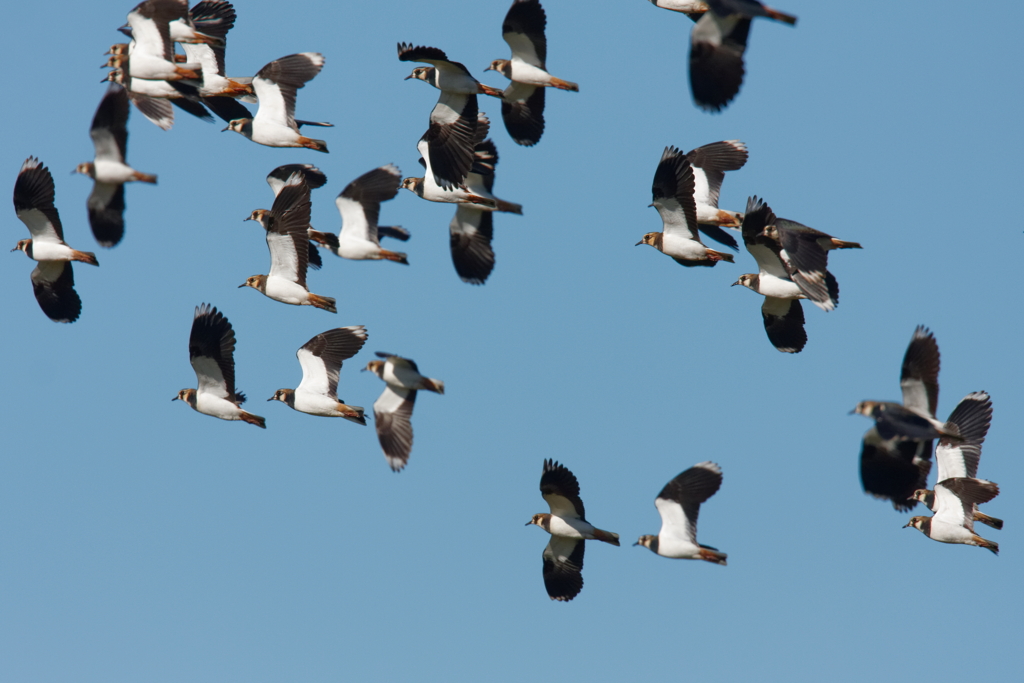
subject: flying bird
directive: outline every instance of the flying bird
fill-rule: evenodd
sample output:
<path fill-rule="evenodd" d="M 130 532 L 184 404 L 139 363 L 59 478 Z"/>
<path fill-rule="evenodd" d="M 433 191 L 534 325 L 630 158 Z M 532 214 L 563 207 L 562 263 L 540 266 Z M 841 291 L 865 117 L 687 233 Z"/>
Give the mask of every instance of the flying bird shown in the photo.
<path fill-rule="evenodd" d="M 425 169 L 423 178 L 407 177 L 402 180 L 401 187 L 410 191 L 420 197 L 429 201 L 445 203 L 468 203 L 491 209 L 497 209 L 497 204 L 494 198 L 479 195 L 470 190 L 462 180 L 445 188 L 436 182 L 430 158 L 429 143 L 425 136 L 419 142 L 417 147 L 421 156 L 421 163 Z M 485 139 L 489 131 L 489 121 L 485 115 L 479 113 L 477 126 L 474 130 L 473 150 Z M 462 178 L 468 177 L 469 171 Z"/>
<path fill-rule="evenodd" d="M 980 460 L 981 450 L 992 418 L 992 405 L 990 397 L 986 392 L 974 392 L 962 399 L 946 421 L 956 425 L 963 441 L 940 440 L 935 452 L 938 483 L 950 478 L 975 478 Z M 934 491 L 927 490 L 922 482 L 921 487 L 914 491 L 909 499 L 922 502 L 934 512 L 938 510 L 938 500 Z M 996 529 L 1003 529 L 1003 520 L 982 514 L 974 504 L 972 518 Z"/>
<path fill-rule="evenodd" d="M 933 517 L 914 516 L 903 528 L 914 527 L 933 540 L 945 543 L 970 545 L 986 548 L 998 556 L 999 548 L 998 543 L 982 538 L 974 533 L 973 520 L 973 512 L 977 505 L 989 501 L 999 494 L 998 486 L 992 482 L 973 478 L 950 478 L 936 484 L 934 493 L 935 497 L 936 511 Z"/>
<path fill-rule="evenodd" d="M 791 220 L 777 218 L 774 223 L 766 226 L 763 231 L 764 236 L 775 241 L 779 246 L 779 256 L 790 277 L 816 306 L 827 311 L 833 310 L 838 303 L 838 284 L 827 268 L 828 251 L 835 249 L 863 248 L 859 243 L 842 241 L 822 232 Z"/>
<path fill-rule="evenodd" d="M 266 239 L 271 257 L 271 268 L 269 274 L 250 276 L 239 288 L 250 287 L 277 301 L 291 305 L 312 306 L 336 313 L 336 299 L 310 293 L 305 282 L 309 260 L 309 247 L 308 234 L 311 207 L 310 190 L 301 173 L 292 174 L 276 197 L 270 210 L 256 208 L 246 220 L 257 221 L 266 230 Z"/>
<path fill-rule="evenodd" d="M 384 391 L 374 404 L 374 417 L 378 439 L 389 465 L 393 471 L 400 471 L 406 466 L 411 452 L 413 437 L 411 418 L 417 392 L 423 390 L 444 394 L 444 385 L 442 381 L 421 375 L 415 362 L 406 358 L 378 351 L 377 356 L 385 360 L 371 360 L 363 370 L 372 372 L 386 383 Z"/>
<path fill-rule="evenodd" d="M 131 30 L 132 43 L 129 48 L 129 55 L 113 55 L 107 65 L 117 68 L 127 67 L 132 78 L 173 81 L 187 79 L 200 84 L 202 79 L 202 66 L 197 63 L 177 64 L 174 58 L 174 41 L 216 41 L 216 39 L 196 32 L 192 28 L 187 2 L 183 0 L 146 0 L 134 8 L 127 16 L 127 23 Z M 172 22 L 176 25 L 174 37 L 171 28 Z"/>
<path fill-rule="evenodd" d="M 268 401 L 278 400 L 297 411 L 313 415 L 329 417 L 340 417 L 365 426 L 366 422 L 363 407 L 346 405 L 337 395 L 339 375 L 343 362 L 358 353 L 368 337 L 363 326 L 350 326 L 326 331 L 315 336 L 296 352 L 303 374 L 301 383 L 294 389 L 279 389 Z"/>
<path fill-rule="evenodd" d="M 129 99 L 127 91 L 120 85 L 112 83 L 108 88 L 95 113 L 89 133 L 95 149 L 94 161 L 80 163 L 74 170 L 93 179 L 94 183 L 93 189 L 87 201 L 89 219 L 95 239 L 102 247 L 114 247 L 122 240 L 124 232 L 124 183 L 138 181 L 155 184 L 158 176 L 137 171 L 126 164 L 127 137 L 127 123 L 129 112 Z"/>
<path fill-rule="evenodd" d="M 418 149 L 428 164 L 427 169 L 437 186 L 445 191 L 461 184 L 472 166 L 474 145 L 487 135 L 477 135 L 478 116 L 479 112 L 476 94 L 481 93 L 502 98 L 502 91 L 479 83 L 463 64 L 449 60 L 445 52 L 437 48 L 398 43 L 398 60 L 430 63 L 431 67 L 416 67 L 406 79 L 417 79 L 428 83 L 442 92 L 430 115 L 430 125 L 418 144 Z"/>
<path fill-rule="evenodd" d="M 198 388 L 181 389 L 173 400 L 181 400 L 198 412 L 225 420 L 240 420 L 265 429 L 265 418 L 250 413 L 240 408 L 247 398 L 235 388 L 235 372 L 233 355 L 235 347 L 235 336 L 232 326 L 225 316 L 209 304 L 202 304 L 196 308 L 189 340 L 189 352 L 190 362 L 197 376 Z"/>
<path fill-rule="evenodd" d="M 309 52 L 285 56 L 266 65 L 252 78 L 252 86 L 259 103 L 256 115 L 252 118 L 245 117 L 232 120 L 223 131 L 232 130 L 259 144 L 274 147 L 303 147 L 327 153 L 328 149 L 325 141 L 306 137 L 300 134 L 299 127 L 304 125 L 331 127 L 330 123 L 299 120 L 295 118 L 296 92 L 320 72 L 324 64 L 324 58 L 321 54 Z"/>
<path fill-rule="evenodd" d="M 914 490 L 926 488 L 928 475 L 932 466 L 932 439 L 912 439 L 897 435 L 883 439 L 876 427 L 872 426 L 863 436 L 860 460 L 860 474 L 864 491 L 879 499 L 890 500 L 897 511 L 905 512 L 911 510 L 917 503 L 910 500 Z M 938 406 L 940 355 L 935 335 L 925 326 L 917 326 L 904 356 L 901 367 L 900 383 L 904 408 L 933 416 Z"/>
<path fill-rule="evenodd" d="M 671 146 L 665 148 L 654 177 L 652 188 L 653 206 L 657 209 L 663 222 L 663 232 L 649 232 L 635 246 L 647 244 L 666 254 L 683 266 L 714 266 L 720 261 L 734 262 L 733 255 L 708 248 L 700 241 L 694 192 L 695 184 L 693 170 L 687 156 L 678 149 Z"/>
<path fill-rule="evenodd" d="M 327 181 L 326 175 L 318 168 L 311 164 L 287 164 L 277 167 L 271 171 L 266 178 L 268 184 L 271 188 L 276 198 L 291 179 L 292 173 L 298 173 L 311 190 L 321 188 Z M 315 244 L 311 240 L 308 244 L 308 267 L 317 270 L 322 267 L 322 260 Z M 311 226 L 307 230 L 309 234 L 315 232 Z"/>
<path fill-rule="evenodd" d="M 408 264 L 407 254 L 381 248 L 377 222 L 379 218 L 380 204 L 393 198 L 397 195 L 402 178 L 400 170 L 391 163 L 374 169 L 362 175 L 348 184 L 337 197 L 335 202 L 341 217 L 342 225 L 339 235 L 310 230 L 309 239 L 326 247 L 338 257 L 356 260 L 387 260 Z"/>
<path fill-rule="evenodd" d="M 694 198 L 696 206 L 698 229 L 707 236 L 738 251 L 738 242 L 721 227 L 737 228 L 741 225 L 743 213 L 722 210 L 718 208 L 721 186 L 726 172 L 741 169 L 748 159 L 748 151 L 744 143 L 738 140 L 727 140 L 708 144 L 690 151 L 686 155 L 693 170 L 694 178 Z"/>
<path fill-rule="evenodd" d="M 698 107 L 706 111 L 719 112 L 733 100 L 742 85 L 744 74 L 744 54 L 747 44 L 752 19 L 759 16 L 794 25 L 798 18 L 765 6 L 755 0 L 704 0 L 710 9 L 698 19 L 692 30 L 689 66 L 691 87 L 694 100 Z"/>
<path fill-rule="evenodd" d="M 578 595 L 583 585 L 582 573 L 585 545 L 585 540 L 599 540 L 619 547 L 619 534 L 598 529 L 586 521 L 584 505 L 581 499 L 578 481 L 568 468 L 550 459 L 545 459 L 540 484 L 541 495 L 549 505 L 550 513 L 536 513 L 526 525 L 536 525 L 549 533 L 551 537 L 542 555 L 543 559 L 542 572 L 547 593 L 552 600 L 569 601 Z"/>
<path fill-rule="evenodd" d="M 722 482 L 722 471 L 716 463 L 705 461 L 687 469 L 666 484 L 655 500 L 655 505 L 662 520 L 662 525 L 658 535 L 642 535 L 634 545 L 646 547 L 656 554 L 667 558 L 702 560 L 722 565 L 727 565 L 727 554 L 709 546 L 698 544 L 696 538 L 696 529 L 700 506 L 718 491 Z"/>
<path fill-rule="evenodd" d="M 512 83 L 502 92 L 502 116 L 508 133 L 516 143 L 525 146 L 532 146 L 540 140 L 545 126 L 543 114 L 545 103 L 545 88 L 552 87 L 563 90 L 578 92 L 578 84 L 554 77 L 546 69 L 546 13 L 538 0 L 514 0 L 503 21 L 502 30 L 503 38 L 512 51 L 512 59 L 495 59 L 487 69 L 497 71 L 509 79 Z"/>
<path fill-rule="evenodd" d="M 81 300 L 74 288 L 72 260 L 99 266 L 94 253 L 78 251 L 65 244 L 60 217 L 54 204 L 55 187 L 51 173 L 36 157 L 30 157 L 23 163 L 15 184 L 13 198 L 16 215 L 30 231 L 31 238 L 20 240 L 12 251 L 22 251 L 30 258 L 38 262 L 30 275 L 35 297 L 40 307 L 48 317 L 56 322 L 71 323 L 79 318 L 81 310 Z"/>

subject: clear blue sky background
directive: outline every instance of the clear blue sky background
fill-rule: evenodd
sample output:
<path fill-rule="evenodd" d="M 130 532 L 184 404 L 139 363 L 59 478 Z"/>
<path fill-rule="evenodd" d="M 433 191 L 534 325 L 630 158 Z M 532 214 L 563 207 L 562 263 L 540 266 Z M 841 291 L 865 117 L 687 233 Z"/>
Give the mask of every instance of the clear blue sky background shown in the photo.
<path fill-rule="evenodd" d="M 101 267 L 75 266 L 83 314 L 75 325 L 54 325 L 37 308 L 24 255 L 3 253 L 0 504 L 0 678 L 10 682 L 526 680 L 727 680 L 862 681 L 871 678 L 1009 680 L 1020 673 L 1022 620 L 1021 412 L 1020 187 L 1022 84 L 1019 3 L 778 2 L 800 19 L 796 28 L 759 20 L 752 28 L 744 88 L 724 114 L 702 114 L 691 102 L 687 73 L 689 20 L 640 0 L 547 1 L 550 70 L 581 85 L 580 93 L 549 92 L 546 135 L 535 149 L 516 147 L 503 130 L 498 101 L 482 98 L 501 157 L 495 193 L 525 206 L 524 216 L 496 216 L 497 268 L 483 288 L 459 282 L 448 257 L 449 206 L 427 203 L 404 191 L 382 209 L 381 221 L 407 227 L 410 266 L 333 259 L 308 278 L 314 292 L 338 298 L 339 315 L 278 304 L 238 285 L 270 264 L 260 229 L 241 220 L 272 199 L 263 177 L 279 163 L 313 162 L 327 172 L 329 185 L 313 194 L 313 225 L 336 230 L 335 195 L 355 176 L 390 161 L 419 176 L 416 147 L 438 92 L 405 77 L 414 66 L 396 60 L 397 41 L 438 46 L 495 87 L 506 81 L 483 67 L 509 53 L 499 30 L 508 2 L 394 0 L 386 3 L 240 2 L 227 57 L 229 75 L 251 75 L 272 59 L 300 51 L 321 51 L 327 66 L 298 97 L 298 116 L 337 124 L 321 133 L 332 153 L 264 148 L 183 114 L 167 133 L 132 112 L 128 159 L 138 170 L 159 174 L 159 185 L 127 188 L 127 236 L 116 250 L 98 250 L 84 211 L 91 181 L 67 172 L 93 155 L 87 129 L 105 87 L 99 67 L 132 3 L 16 3 L 6 9 L 7 97 L 0 111 L 0 177 L 9 193 L 24 158 L 36 154 L 53 170 L 68 243 L 98 253 Z M 762 195 L 778 213 L 865 246 L 830 258 L 843 297 L 832 314 L 805 304 L 809 342 L 800 355 L 780 355 L 764 337 L 757 294 L 729 284 L 756 267 L 747 253 L 713 269 L 689 270 L 636 241 L 661 223 L 649 205 L 651 180 L 664 145 L 690 148 L 732 137 L 749 144 L 750 162 L 725 180 L 721 206 L 742 211 L 747 195 Z M 1005 531 L 982 530 L 1003 552 L 933 543 L 860 488 L 857 455 L 868 420 L 846 414 L 860 399 L 898 399 L 900 359 L 917 323 L 933 328 L 942 352 L 940 415 L 970 391 L 989 390 L 996 411 L 979 472 L 1004 491 L 985 510 L 1007 520 Z M 299 414 L 265 398 L 300 381 L 295 349 L 323 329 L 366 324 L 370 341 L 342 370 L 340 396 L 369 410 L 384 385 L 361 369 L 377 349 L 406 355 L 447 385 L 448 394 L 419 396 L 411 464 L 399 475 L 387 468 L 373 428 Z M 549 602 L 540 576 L 545 533 L 524 523 L 546 507 L 537 490 L 543 460 L 559 459 L 578 476 L 591 522 L 622 534 L 624 547 L 589 546 L 582 593 L 570 604 Z M 204 417 L 170 400 L 181 387 L 196 386 L 186 347 L 194 307 L 215 304 L 235 325 L 238 384 L 269 429 Z M 660 527 L 652 499 L 673 475 L 708 458 L 722 464 L 725 485 L 702 509 L 699 540 L 729 552 L 729 567 L 662 559 L 629 544 Z M 3 233 L 11 248 L 26 232 L 8 204 Z"/>

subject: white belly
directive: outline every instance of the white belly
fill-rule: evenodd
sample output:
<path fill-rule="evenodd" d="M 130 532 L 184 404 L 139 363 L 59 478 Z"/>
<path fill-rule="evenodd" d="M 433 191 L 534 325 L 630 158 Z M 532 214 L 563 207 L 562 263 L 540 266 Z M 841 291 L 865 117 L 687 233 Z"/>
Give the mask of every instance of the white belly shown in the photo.
<path fill-rule="evenodd" d="M 680 559 L 701 559 L 699 545 L 693 543 L 685 539 L 659 535 L 658 554 L 665 557 Z"/>
<path fill-rule="evenodd" d="M 765 296 L 769 296 L 784 299 L 795 299 L 806 298 L 800 289 L 798 285 L 790 280 L 776 277 L 765 273 L 761 273 L 759 279 L 759 293 Z"/>
<path fill-rule="evenodd" d="M 512 73 L 511 80 L 521 83 L 539 86 L 550 86 L 552 77 L 549 73 L 535 66 L 516 58 L 511 59 Z"/>
<path fill-rule="evenodd" d="M 579 519 L 563 518 L 552 515 L 550 520 L 549 531 L 552 535 L 563 537 L 581 539 L 594 539 L 593 526 Z"/>
<path fill-rule="evenodd" d="M 380 254 L 381 248 L 368 240 L 356 239 L 350 238 L 339 238 L 339 244 L 337 255 L 349 259 L 357 260 L 380 259 Z"/>
<path fill-rule="evenodd" d="M 301 135 L 298 131 L 280 123 L 260 120 L 258 111 L 252 126 L 252 140 L 262 145 L 277 147 L 299 147 L 298 140 Z"/>
<path fill-rule="evenodd" d="M 704 245 L 694 240 L 678 235 L 667 233 L 662 238 L 662 252 L 677 259 L 688 260 L 704 260 L 707 256 L 707 250 Z"/>
<path fill-rule="evenodd" d="M 225 420 L 240 420 L 241 409 L 225 399 L 203 392 L 197 392 L 196 409 L 198 412 Z"/>
<path fill-rule="evenodd" d="M 65 244 L 51 242 L 34 239 L 31 246 L 32 258 L 37 261 L 72 261 L 73 250 Z"/>
<path fill-rule="evenodd" d="M 297 283 L 282 277 L 274 276 L 269 276 L 267 280 L 265 295 L 271 298 L 284 303 L 295 305 L 310 305 L 308 298 L 309 294 L 307 290 Z"/>
<path fill-rule="evenodd" d="M 94 163 L 94 178 L 97 182 L 113 184 L 123 184 L 134 180 L 136 172 L 129 166 L 117 160 L 101 159 L 96 159 Z"/>
<path fill-rule="evenodd" d="M 337 409 L 338 401 L 324 395 L 306 391 L 296 391 L 294 397 L 294 409 L 301 412 L 313 415 L 329 417 L 339 417 L 343 414 Z"/>

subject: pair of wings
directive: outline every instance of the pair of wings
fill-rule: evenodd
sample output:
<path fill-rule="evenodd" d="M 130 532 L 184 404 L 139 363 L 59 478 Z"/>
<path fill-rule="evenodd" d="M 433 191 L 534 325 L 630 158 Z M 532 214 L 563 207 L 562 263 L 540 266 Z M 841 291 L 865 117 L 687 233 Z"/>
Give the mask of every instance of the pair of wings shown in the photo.
<path fill-rule="evenodd" d="M 258 109 L 253 121 L 254 127 L 263 124 L 285 126 L 297 131 L 299 123 L 295 118 L 296 91 L 315 77 L 322 69 L 325 61 L 323 55 L 319 53 L 308 52 L 289 55 L 268 63 L 253 78 L 252 85 L 259 103 Z"/>
<path fill-rule="evenodd" d="M 307 173 L 301 170 L 295 170 L 281 185 L 275 197 L 266 228 L 266 239 L 271 255 L 271 267 L 269 276 L 286 278 L 306 288 L 306 275 L 309 263 L 309 246 L 308 233 L 311 212 L 310 187 L 306 182 Z M 276 184 L 268 176 L 268 182 L 274 189 Z"/>
<path fill-rule="evenodd" d="M 664 539 L 677 539 L 697 546 L 696 533 L 700 505 L 717 492 L 722 484 L 722 472 L 718 465 L 708 460 L 687 469 L 670 481 L 657 496 L 655 505 L 662 519 L 662 525 L 658 535 L 660 541 L 664 544 Z"/>

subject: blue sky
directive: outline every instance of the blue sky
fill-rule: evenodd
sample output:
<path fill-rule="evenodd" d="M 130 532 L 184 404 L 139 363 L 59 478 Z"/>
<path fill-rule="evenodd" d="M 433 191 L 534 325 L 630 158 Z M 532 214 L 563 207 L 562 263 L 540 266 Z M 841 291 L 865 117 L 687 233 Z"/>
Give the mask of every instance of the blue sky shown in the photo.
<path fill-rule="evenodd" d="M 240 3 L 227 54 L 228 75 L 253 75 L 264 63 L 293 52 L 322 51 L 327 66 L 298 96 L 298 117 L 335 123 L 321 132 L 332 153 L 264 148 L 181 113 L 168 133 L 131 113 L 128 161 L 160 184 L 127 188 L 126 239 L 112 251 L 94 246 L 84 209 L 91 182 L 68 172 L 93 155 L 88 126 L 105 87 L 99 66 L 132 4 L 19 3 L 7 9 L 10 95 L 0 110 L 0 169 L 10 189 L 25 157 L 36 155 L 53 170 L 67 243 L 99 254 L 100 268 L 75 267 L 84 313 L 75 325 L 52 324 L 33 301 L 25 255 L 9 254 L 1 270 L 5 446 L 0 461 L 0 656 L 8 681 L 170 681 L 619 680 L 661 677 L 725 680 L 860 681 L 879 675 L 1007 680 L 1020 669 L 1022 542 L 1017 486 L 1024 474 L 1014 427 L 1022 413 L 1019 297 L 1022 230 L 1014 205 L 1020 182 L 1023 47 L 995 28 L 1020 25 L 1024 12 L 1017 3 L 996 2 L 983 14 L 960 3 L 823 3 L 789 0 L 778 7 L 800 17 L 795 28 L 758 20 L 752 28 L 745 85 L 724 114 L 708 115 L 692 106 L 687 78 L 689 20 L 641 1 L 547 2 L 550 71 L 580 84 L 580 93 L 548 92 L 546 134 L 535 148 L 516 147 L 503 130 L 497 101 L 480 99 L 499 150 L 496 195 L 524 205 L 524 216 L 496 216 L 497 269 L 482 288 L 461 283 L 451 267 L 446 229 L 454 209 L 403 193 L 382 207 L 381 221 L 410 229 L 409 265 L 334 260 L 309 276 L 311 291 L 338 298 L 338 314 L 277 304 L 238 284 L 269 266 L 263 235 L 243 217 L 273 200 L 263 177 L 280 163 L 315 162 L 330 179 L 313 197 L 313 226 L 327 231 L 340 225 L 332 199 L 353 177 L 387 162 L 420 176 L 416 148 L 438 91 L 405 77 L 414 66 L 396 60 L 397 41 L 438 46 L 488 84 L 503 88 L 504 78 L 483 68 L 509 51 L 499 34 L 507 2 Z M 748 194 L 763 196 L 778 214 L 864 245 L 863 252 L 833 252 L 830 267 L 841 285 L 840 307 L 828 314 L 805 304 L 809 342 L 798 356 L 779 354 L 764 337 L 757 294 L 729 284 L 756 267 L 747 253 L 713 269 L 686 270 L 637 240 L 660 226 L 649 188 L 662 149 L 734 138 L 747 142 L 751 159 L 723 184 L 722 207 L 742 211 Z M 1003 487 L 985 511 L 1007 521 L 998 558 L 981 549 L 933 543 L 859 488 L 858 454 L 867 419 L 846 414 L 860 399 L 898 399 L 900 359 L 917 324 L 933 329 L 942 352 L 940 415 L 971 391 L 990 391 L 995 412 L 979 474 Z M 447 394 L 418 397 L 410 466 L 398 475 L 388 470 L 372 427 L 303 415 L 264 399 L 301 378 L 294 351 L 318 331 L 366 324 L 370 341 L 341 371 L 340 396 L 369 410 L 384 385 L 361 369 L 377 349 L 413 357 L 425 374 L 445 380 Z M 537 484 L 547 456 L 576 473 L 591 522 L 623 535 L 623 548 L 594 543 L 587 551 L 583 592 L 570 604 L 549 602 L 540 576 L 545 533 L 524 523 L 546 508 Z M 193 308 L 203 301 L 217 305 L 235 326 L 237 382 L 269 429 L 203 417 L 170 398 L 196 382 L 186 353 Z M 725 484 L 702 509 L 699 539 L 729 553 L 729 567 L 665 559 L 628 544 L 660 527 L 652 499 L 670 478 L 703 459 L 720 463 Z M 12 247 L 26 232 L 9 207 L 4 232 Z"/>

